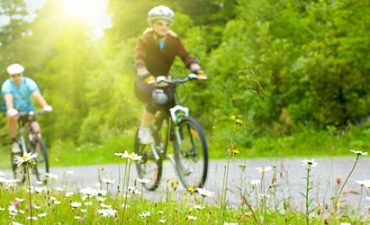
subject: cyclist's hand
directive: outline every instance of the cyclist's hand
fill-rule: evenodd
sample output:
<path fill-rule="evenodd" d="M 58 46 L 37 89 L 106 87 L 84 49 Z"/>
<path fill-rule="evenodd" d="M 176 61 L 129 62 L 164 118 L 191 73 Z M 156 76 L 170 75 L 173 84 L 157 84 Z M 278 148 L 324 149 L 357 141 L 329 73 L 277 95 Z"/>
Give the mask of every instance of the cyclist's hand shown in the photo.
<path fill-rule="evenodd" d="M 149 71 L 146 69 L 148 68 L 142 67 L 137 69 L 137 73 L 139 77 L 144 78 L 150 75 Z"/>
<path fill-rule="evenodd" d="M 46 112 L 52 112 L 53 108 L 51 107 L 53 106 L 47 105 L 43 107 L 43 110 Z"/>
<path fill-rule="evenodd" d="M 197 63 L 192 63 L 190 66 L 190 70 L 194 73 L 195 73 L 199 70 L 201 70 L 201 68 L 199 64 Z"/>
<path fill-rule="evenodd" d="M 11 108 L 7 110 L 7 115 L 11 117 L 15 116 L 19 113 L 18 112 L 16 109 L 12 108 Z"/>
<path fill-rule="evenodd" d="M 151 75 L 150 75 L 144 79 L 144 83 L 148 84 L 152 84 L 155 80 L 155 77 Z"/>

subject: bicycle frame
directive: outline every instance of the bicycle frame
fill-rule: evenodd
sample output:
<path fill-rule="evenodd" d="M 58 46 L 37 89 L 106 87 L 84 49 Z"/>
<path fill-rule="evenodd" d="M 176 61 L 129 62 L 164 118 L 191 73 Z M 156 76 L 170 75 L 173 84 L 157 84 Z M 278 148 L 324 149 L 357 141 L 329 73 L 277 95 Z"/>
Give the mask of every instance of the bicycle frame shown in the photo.
<path fill-rule="evenodd" d="M 178 100 L 176 89 L 178 86 L 192 79 L 196 79 L 197 75 L 195 74 L 190 74 L 184 78 L 176 80 L 168 80 L 163 76 L 159 76 L 159 80 L 151 83 L 160 83 L 162 82 L 172 87 L 173 88 L 174 100 L 175 106 L 169 109 L 161 109 L 160 112 L 162 114 L 160 120 L 163 121 L 158 121 L 159 125 L 162 126 L 163 122 L 166 118 L 163 114 L 167 114 L 168 110 L 170 115 L 169 115 L 167 123 L 166 140 L 163 140 L 164 142 L 163 150 L 158 152 L 161 154 L 158 154 L 157 150 L 161 146 L 155 146 L 155 144 L 151 144 L 151 148 L 154 156 L 156 160 L 164 160 L 167 156 L 170 160 L 174 167 L 175 166 L 175 162 L 173 158 L 167 154 L 167 150 L 170 137 L 172 130 L 176 137 L 175 137 L 181 146 L 181 140 L 179 132 L 176 128 L 180 121 L 184 118 L 190 115 L 188 107 L 181 106 L 176 104 Z M 156 127 L 153 133 L 155 135 L 159 135 L 155 132 L 160 132 L 160 128 Z"/>

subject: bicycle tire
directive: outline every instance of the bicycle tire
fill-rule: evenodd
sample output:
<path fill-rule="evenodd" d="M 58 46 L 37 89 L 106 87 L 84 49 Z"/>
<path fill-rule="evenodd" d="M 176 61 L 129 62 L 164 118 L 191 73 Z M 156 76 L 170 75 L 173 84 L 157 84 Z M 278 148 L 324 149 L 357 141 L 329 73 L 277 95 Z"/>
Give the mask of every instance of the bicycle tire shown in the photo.
<path fill-rule="evenodd" d="M 22 154 L 20 153 L 11 153 L 10 156 L 11 163 L 13 174 L 14 179 L 19 180 L 19 181 L 22 185 L 25 181 L 26 179 L 26 169 L 24 165 L 17 166 L 16 161 L 16 157 L 22 157 Z"/>
<path fill-rule="evenodd" d="M 205 183 L 207 178 L 208 166 L 208 153 L 206 139 L 203 131 L 200 125 L 194 118 L 190 117 L 186 117 L 180 121 L 178 127 L 178 131 L 174 140 L 174 145 L 176 168 L 180 180 L 185 188 L 192 187 L 192 188 L 203 187 Z"/>
<path fill-rule="evenodd" d="M 136 166 L 139 178 L 144 179 L 146 179 L 150 182 L 143 184 L 146 189 L 152 191 L 156 190 L 158 188 L 162 174 L 162 159 L 156 160 L 152 152 L 151 145 L 147 145 L 141 144 L 139 139 L 138 136 L 139 129 L 138 128 L 135 137 L 134 152 L 142 157 L 143 158 L 139 161 L 135 161 Z"/>
<path fill-rule="evenodd" d="M 46 185 L 49 171 L 49 164 L 47 148 L 45 143 L 41 137 L 37 137 L 34 143 L 31 148 L 33 153 L 38 153 L 38 155 L 36 159 L 35 158 L 36 164 L 34 170 L 35 171 L 36 179 Z"/>

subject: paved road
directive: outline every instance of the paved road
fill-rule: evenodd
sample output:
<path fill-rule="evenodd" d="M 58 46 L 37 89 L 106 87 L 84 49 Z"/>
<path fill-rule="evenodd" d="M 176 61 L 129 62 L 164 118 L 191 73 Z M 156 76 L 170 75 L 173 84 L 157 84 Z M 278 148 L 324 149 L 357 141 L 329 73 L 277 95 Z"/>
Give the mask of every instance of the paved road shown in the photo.
<path fill-rule="evenodd" d="M 265 159 L 243 160 L 237 160 L 231 161 L 229 165 L 227 202 L 231 205 L 236 206 L 241 203 L 240 190 L 241 185 L 244 190 L 246 186 L 249 191 L 251 187 L 250 180 L 261 180 L 261 173 L 255 168 L 265 166 L 275 166 L 277 171 L 277 194 L 279 199 L 283 199 L 292 198 L 291 204 L 293 207 L 302 208 L 304 204 L 304 199 L 299 193 L 305 191 L 305 179 L 306 173 L 305 166 L 302 165 L 302 158 L 290 159 Z M 348 158 L 319 158 L 315 161 L 319 163 L 312 171 L 313 190 L 309 193 L 314 199 L 315 203 L 319 202 L 322 205 L 330 202 L 330 199 L 334 194 L 336 187 L 336 178 L 340 178 L 343 183 L 351 168 L 355 160 L 355 156 Z M 115 179 L 117 184 L 120 170 L 121 176 L 123 173 L 123 164 L 119 165 L 87 166 L 80 167 L 52 168 L 51 173 L 58 175 L 59 178 L 54 185 L 58 186 L 67 185 L 76 189 L 83 187 L 94 187 L 98 181 L 98 173 L 102 174 L 103 177 Z M 359 180 L 370 179 L 370 158 L 366 157 L 361 157 L 358 163 L 344 190 L 345 193 L 352 192 L 341 198 L 342 202 L 357 207 L 360 196 L 360 185 L 354 181 Z M 215 197 L 209 200 L 210 203 L 218 204 L 220 199 L 223 182 L 222 181 L 225 167 L 227 161 L 222 160 L 210 161 L 207 182 L 205 188 L 215 193 Z M 144 196 L 148 198 L 157 199 L 164 197 L 165 181 L 171 179 L 177 179 L 174 169 L 170 163 L 166 161 L 161 185 L 156 192 L 145 192 Z M 362 210 L 370 208 L 370 201 L 366 196 L 370 196 L 370 190 L 362 195 Z M 271 183 L 273 174 L 273 170 L 265 173 L 264 180 L 267 188 Z M 132 166 L 131 173 L 132 181 L 136 174 L 136 168 Z M 240 165 L 246 165 L 246 172 L 243 179 L 242 170 Z M 3 176 L 10 177 L 10 171 L 0 171 Z M 253 196 L 260 191 L 261 186 L 258 184 L 256 191 L 253 192 Z M 180 195 L 185 191 L 181 186 L 179 190 Z M 247 181 L 242 183 L 242 179 Z"/>

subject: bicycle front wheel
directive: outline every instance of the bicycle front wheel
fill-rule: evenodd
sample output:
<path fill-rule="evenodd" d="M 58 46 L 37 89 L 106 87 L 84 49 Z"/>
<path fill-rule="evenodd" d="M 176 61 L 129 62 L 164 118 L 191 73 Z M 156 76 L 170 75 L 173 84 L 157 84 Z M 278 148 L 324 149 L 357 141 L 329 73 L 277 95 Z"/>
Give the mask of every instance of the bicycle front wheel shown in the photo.
<path fill-rule="evenodd" d="M 36 177 L 39 182 L 45 183 L 47 182 L 47 178 L 49 171 L 49 165 L 47 149 L 45 143 L 41 137 L 39 137 L 35 140 L 37 141 L 32 145 L 32 152 L 34 153 L 38 153 L 38 155 L 36 159 L 36 163 L 35 170 Z"/>
<path fill-rule="evenodd" d="M 207 176 L 208 164 L 208 154 L 206 141 L 204 133 L 200 125 L 194 118 L 190 117 L 186 117 L 180 121 L 174 142 L 175 157 L 176 163 L 176 168 L 180 179 L 182 183 L 186 188 L 190 187 L 195 188 L 199 187 L 203 187 L 206 181 Z"/>
<path fill-rule="evenodd" d="M 19 165 L 18 167 L 16 163 L 17 157 L 22 157 L 22 153 L 11 153 L 10 157 L 11 159 L 11 163 L 14 179 L 18 180 L 22 185 L 25 181 L 26 175 L 26 169 L 24 165 Z"/>
<path fill-rule="evenodd" d="M 162 160 L 160 159 L 156 159 L 152 149 L 154 146 L 146 144 L 141 144 L 141 143 L 138 137 L 138 129 L 135 136 L 135 142 L 134 149 L 135 153 L 143 157 L 140 161 L 135 161 L 138 174 L 138 175 L 141 179 L 145 179 L 147 182 L 144 183 L 144 186 L 147 190 L 154 191 L 159 185 L 162 174 Z"/>

